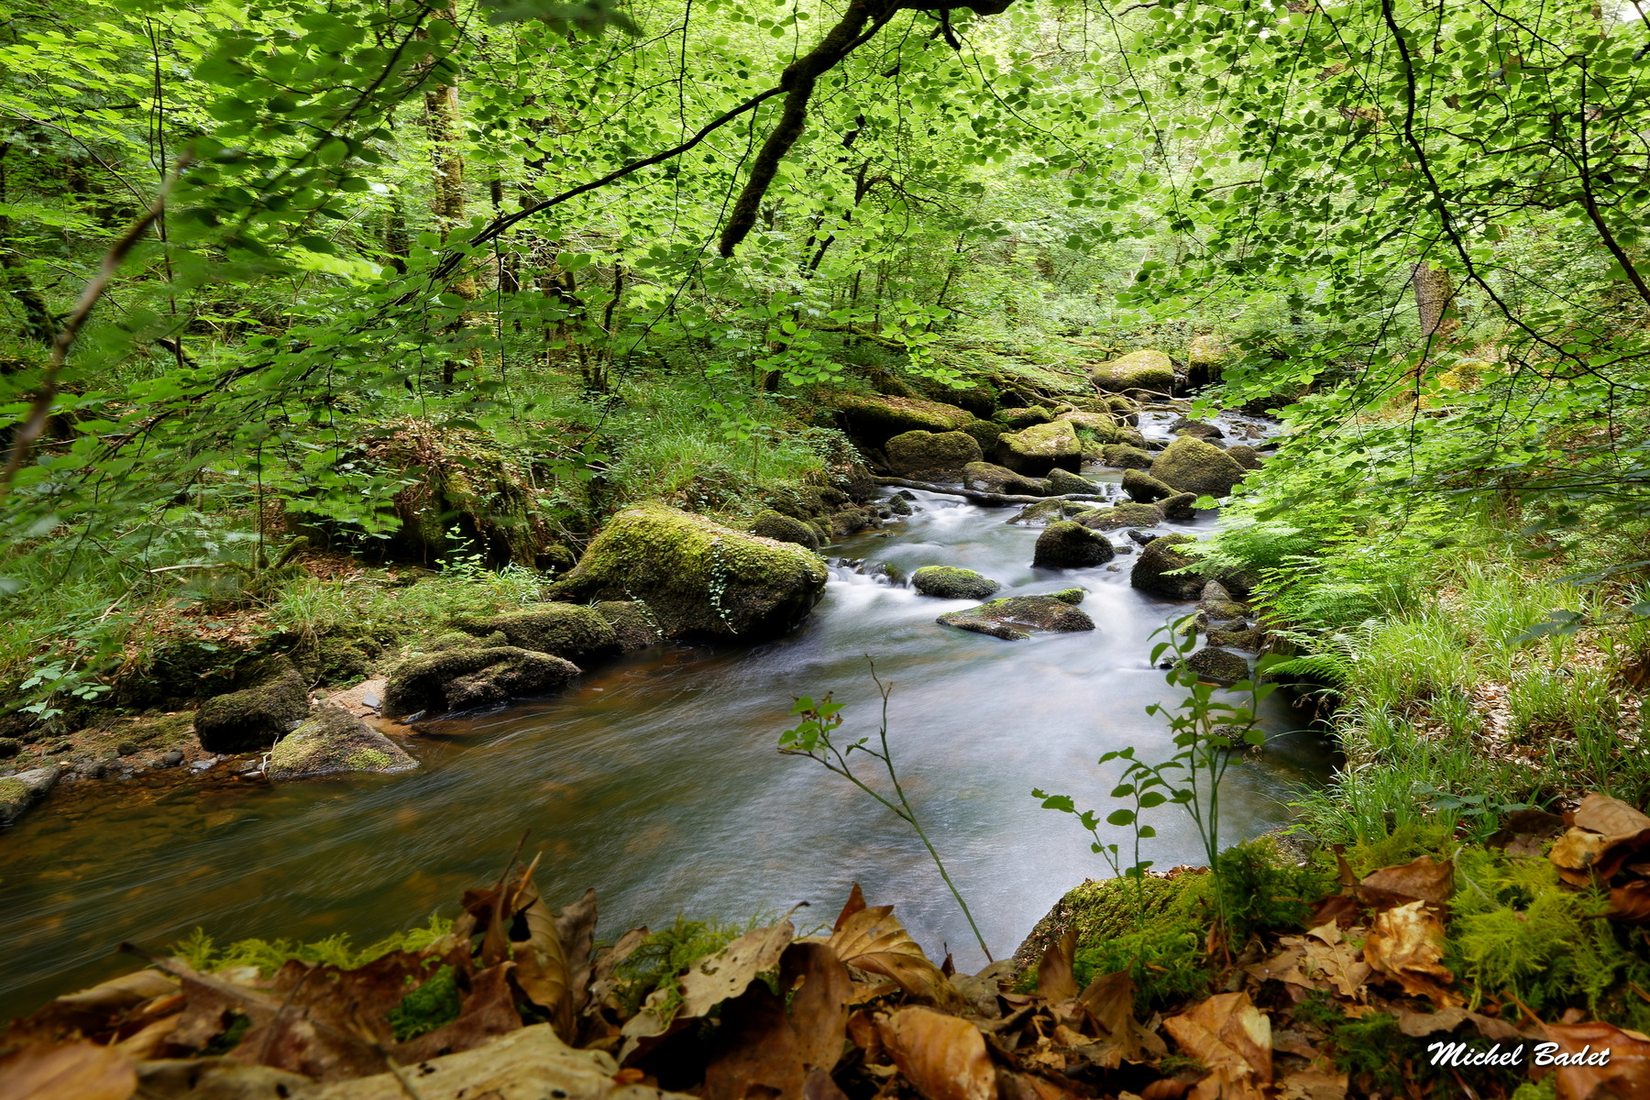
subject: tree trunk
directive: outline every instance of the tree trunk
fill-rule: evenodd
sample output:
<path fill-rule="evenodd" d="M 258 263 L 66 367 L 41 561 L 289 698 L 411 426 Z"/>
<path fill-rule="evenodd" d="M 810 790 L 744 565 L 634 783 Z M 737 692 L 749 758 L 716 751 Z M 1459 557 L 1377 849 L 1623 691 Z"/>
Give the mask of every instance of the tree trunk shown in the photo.
<path fill-rule="evenodd" d="M 445 242 L 452 231 L 464 223 L 465 215 L 463 132 L 458 87 L 456 82 L 432 86 L 425 93 L 425 122 L 432 145 L 433 183 L 431 210 L 441 239 Z M 479 297 L 479 285 L 469 265 L 465 263 L 456 271 L 448 289 L 468 303 Z M 443 359 L 442 380 L 444 386 L 452 386 L 458 363 L 449 355 Z M 439 13 L 441 18 L 457 24 L 456 4 L 450 4 Z M 482 366 L 480 348 L 469 351 L 470 365 L 478 370 Z M 472 319 L 467 310 L 457 323 L 446 330 L 450 333 L 459 331 Z"/>

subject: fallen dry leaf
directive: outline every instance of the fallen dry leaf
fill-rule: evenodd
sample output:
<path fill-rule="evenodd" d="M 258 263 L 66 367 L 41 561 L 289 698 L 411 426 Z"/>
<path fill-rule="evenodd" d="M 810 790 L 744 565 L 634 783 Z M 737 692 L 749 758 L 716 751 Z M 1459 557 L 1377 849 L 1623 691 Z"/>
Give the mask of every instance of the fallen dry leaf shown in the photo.
<path fill-rule="evenodd" d="M 719 952 L 699 962 L 683 976 L 679 983 L 680 1005 L 675 1012 L 667 1015 L 664 1007 L 672 999 L 667 990 L 660 989 L 651 994 L 641 1010 L 624 1025 L 620 1061 L 625 1062 L 653 1045 L 652 1041 L 678 1030 L 688 1022 L 702 1018 L 718 1005 L 743 993 L 761 974 L 777 970 L 781 955 L 794 938 L 794 928 L 788 920 L 747 932 L 730 943 Z"/>
<path fill-rule="evenodd" d="M 1364 945 L 1364 960 L 1377 972 L 1397 982 L 1407 993 L 1427 997 L 1440 1007 L 1459 1005 L 1460 999 L 1448 990 L 1454 976 L 1440 964 L 1444 945 L 1444 929 L 1438 918 L 1426 909 L 1424 901 L 1417 900 L 1379 913 L 1374 918 Z"/>
<path fill-rule="evenodd" d="M 1124 1061 L 1142 1062 L 1150 1058 L 1160 1058 L 1167 1052 L 1165 1044 L 1155 1032 L 1140 1026 L 1134 1015 L 1134 986 L 1127 970 L 1096 977 L 1080 996 L 1079 1003 L 1087 1016 L 1096 1040 L 1083 1049 L 1085 1059 L 1102 1068 L 1115 1069 Z"/>
<path fill-rule="evenodd" d="M 1500 828 L 1486 840 L 1486 846 L 1503 849 L 1509 856 L 1541 857 L 1548 842 L 1562 833 L 1565 827 L 1563 817 L 1541 810 L 1519 810 L 1512 813 L 1505 818 Z"/>
<path fill-rule="evenodd" d="M 996 1076 L 981 1032 L 966 1020 L 921 1006 L 908 1006 L 878 1021 L 881 1038 L 904 1077 L 927 1100 L 997 1100 Z"/>
<path fill-rule="evenodd" d="M 1245 992 L 1218 994 L 1205 1000 L 1186 1013 L 1166 1019 L 1163 1026 L 1182 1049 L 1210 1070 L 1210 1076 L 1199 1083 L 1190 1094 L 1201 1099 L 1264 1100 L 1272 1080 L 1271 1035 L 1270 1020 L 1255 1007 Z"/>
<path fill-rule="evenodd" d="M 1573 821 L 1575 826 L 1613 838 L 1619 838 L 1650 830 L 1650 817 L 1628 804 L 1609 796 L 1595 792 L 1585 796 L 1574 812 Z"/>
<path fill-rule="evenodd" d="M 1286 1074 L 1277 1081 L 1276 1100 L 1342 1100 L 1346 1097 L 1349 1081 L 1347 1073 L 1330 1069 L 1307 1068 Z"/>
<path fill-rule="evenodd" d="M 1459 1006 L 1450 1006 L 1431 1012 L 1417 1012 L 1401 1006 L 1391 1010 L 1402 1033 L 1415 1039 L 1454 1031 L 1463 1024 L 1472 1024 L 1481 1036 L 1495 1042 L 1509 1042 L 1523 1039 L 1525 1034 L 1520 1028 L 1506 1021 L 1482 1015 Z"/>
<path fill-rule="evenodd" d="M 133 1063 L 119 1051 L 87 1042 L 79 1041 L 52 1047 L 29 1046 L 0 1061 L 0 1100 L 59 1100 L 72 1097 L 76 1100 L 127 1100 L 137 1089 L 137 1078 Z"/>
<path fill-rule="evenodd" d="M 1435 908 L 1445 907 L 1453 893 L 1453 865 L 1449 861 L 1437 862 L 1429 856 L 1422 856 L 1410 863 L 1382 868 L 1364 877 L 1357 888 L 1358 896 L 1367 904 L 1378 907 L 1385 907 L 1420 899 Z"/>
<path fill-rule="evenodd" d="M 1544 1025 L 1542 1029 L 1549 1041 L 1558 1046 L 1550 1057 L 1560 1056 L 1585 1060 L 1590 1054 L 1595 1062 L 1601 1052 L 1607 1050 L 1606 1063 L 1601 1065 L 1576 1064 L 1555 1066 L 1554 1072 L 1558 1100 L 1621 1100 L 1650 1096 L 1650 1037 L 1600 1022 L 1573 1025 Z"/>
<path fill-rule="evenodd" d="M 723 1005 L 719 1032 L 705 1074 L 705 1095 L 712 1100 L 744 1100 L 748 1097 L 800 1096 L 816 1070 L 830 1076 L 845 1048 L 852 980 L 847 970 L 827 945 L 815 942 L 791 943 L 781 959 L 778 996 L 763 983 L 754 983 L 743 995 Z M 825 1086 L 815 1082 L 816 1092 Z"/>
<path fill-rule="evenodd" d="M 945 983 L 944 977 L 894 916 L 891 905 L 862 908 L 848 915 L 833 932 L 827 941 L 837 956 L 850 967 L 888 977 L 911 996 L 930 1001 L 938 1000 Z"/>
<path fill-rule="evenodd" d="M 557 926 L 557 920 L 528 878 L 522 885 L 522 900 L 517 913 L 526 927 L 527 939 L 510 943 L 511 957 L 515 963 L 514 981 L 526 998 L 548 1013 L 550 1022 L 559 1037 L 566 1041 L 575 1039 L 574 979 L 568 955 Z M 593 896 L 588 892 L 586 898 L 592 902 L 593 921 Z"/>
<path fill-rule="evenodd" d="M 1074 973 L 1074 960 L 1077 938 L 1075 930 L 1068 930 L 1045 951 L 1038 965 L 1037 980 L 1037 993 L 1051 1002 L 1058 1003 L 1072 1000 L 1077 997 L 1078 989 Z"/>

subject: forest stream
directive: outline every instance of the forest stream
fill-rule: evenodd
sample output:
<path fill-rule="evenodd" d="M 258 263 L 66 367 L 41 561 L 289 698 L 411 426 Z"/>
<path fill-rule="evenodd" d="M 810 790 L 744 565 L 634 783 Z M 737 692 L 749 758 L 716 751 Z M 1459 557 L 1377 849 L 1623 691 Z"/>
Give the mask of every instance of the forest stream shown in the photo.
<path fill-rule="evenodd" d="M 1088 570 L 1041 570 L 1029 565 L 1038 529 L 1010 522 L 1019 509 L 979 507 L 948 495 L 917 491 L 911 518 L 830 546 L 831 577 L 823 600 L 798 632 L 757 648 L 672 647 L 629 658 L 582 678 L 565 695 L 483 716 L 427 723 L 408 745 L 423 765 L 416 773 L 268 785 L 157 773 L 110 790 L 104 783 L 67 786 L 5 836 L 6 886 L 0 897 L 0 1016 L 130 967 L 115 951 L 122 939 L 159 951 L 200 925 L 221 942 L 246 937 L 310 940 L 347 932 L 360 943 L 393 931 L 497 874 L 525 829 L 528 853 L 544 850 L 537 878 L 547 897 L 571 899 L 592 885 L 600 894 L 602 938 L 678 915 L 742 924 L 809 900 L 798 925 L 827 924 L 855 880 L 872 900 L 894 903 L 920 943 L 971 971 L 985 961 L 915 835 L 847 782 L 775 749 L 795 696 L 835 693 L 850 737 L 876 734 L 879 705 L 867 658 L 893 687 L 887 718 L 900 777 L 999 958 L 1007 955 L 1073 883 L 1108 872 L 1073 821 L 1042 809 L 1029 792 L 1038 785 L 1074 795 L 1080 806 L 1104 807 L 1114 777 L 1095 766 L 1101 752 L 1132 745 L 1149 761 L 1173 754 L 1164 722 L 1144 712 L 1152 701 L 1172 702 L 1163 674 L 1148 662 L 1153 632 L 1187 608 L 1129 587 L 1130 553 Z M 904 575 L 925 564 L 959 564 L 1002 582 L 1004 596 L 1081 586 L 1097 631 L 1007 642 L 938 625 L 934 617 L 974 602 L 929 598 L 887 578 L 886 565 Z M 1236 842 L 1288 822 L 1290 792 L 1323 781 L 1331 766 L 1328 746 L 1274 695 L 1260 719 L 1272 737 L 1263 753 L 1236 763 L 1222 786 L 1223 835 Z M 1203 858 L 1184 816 L 1165 808 L 1149 855 L 1160 868 Z M 1166 439 L 1168 417 L 1145 415 L 1142 431 Z M 1113 493 L 1116 470 L 1086 472 Z M 1165 530 L 1209 528 L 1211 517 Z"/>

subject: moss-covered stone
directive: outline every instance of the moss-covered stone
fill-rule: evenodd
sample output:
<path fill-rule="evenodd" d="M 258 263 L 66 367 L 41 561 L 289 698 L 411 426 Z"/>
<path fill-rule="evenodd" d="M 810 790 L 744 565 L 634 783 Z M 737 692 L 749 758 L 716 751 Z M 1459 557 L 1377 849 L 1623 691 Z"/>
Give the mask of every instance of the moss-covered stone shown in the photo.
<path fill-rule="evenodd" d="M 608 623 L 614 631 L 622 652 L 627 653 L 639 652 L 662 644 L 663 635 L 655 617 L 643 601 L 634 600 L 630 601 L 599 601 L 594 608 Z"/>
<path fill-rule="evenodd" d="M 1209 646 L 1256 652 L 1260 650 L 1265 640 L 1265 632 L 1259 628 L 1231 629 L 1212 628 L 1208 630 L 1204 636 Z"/>
<path fill-rule="evenodd" d="M 1177 435 L 1184 435 L 1212 442 L 1224 439 L 1224 432 L 1215 424 L 1205 421 L 1195 420 L 1182 415 L 1169 425 L 1169 431 Z"/>
<path fill-rule="evenodd" d="M 1148 469 L 1153 461 L 1153 456 L 1142 448 L 1128 444 L 1108 444 L 1101 449 L 1101 461 L 1108 467 L 1128 469 Z"/>
<path fill-rule="evenodd" d="M 959 430 L 976 419 L 973 414 L 958 406 L 914 397 L 845 394 L 837 396 L 833 402 L 849 434 L 867 444 L 880 447 L 893 437 L 906 431 L 921 430 L 933 432 L 947 432 Z"/>
<path fill-rule="evenodd" d="M 1162 523 L 1163 515 L 1156 505 L 1141 503 L 1123 503 L 1109 508 L 1099 509 L 1080 518 L 1079 522 L 1085 527 L 1095 531 L 1117 530 L 1130 527 L 1149 528 Z"/>
<path fill-rule="evenodd" d="M 1087 527 L 1072 521 L 1058 521 L 1048 525 L 1039 536 L 1034 547 L 1033 566 L 1043 568 L 1083 568 L 1103 564 L 1115 557 L 1115 550 L 1108 539 Z"/>
<path fill-rule="evenodd" d="M 479 636 L 502 634 L 507 645 L 560 657 L 586 670 L 618 654 L 620 646 L 614 630 L 592 607 L 562 602 L 547 602 L 517 611 L 486 618 L 459 621 L 460 628 Z"/>
<path fill-rule="evenodd" d="M 577 666 L 560 657 L 509 646 L 437 652 L 410 658 L 389 674 L 380 711 L 385 717 L 400 718 L 421 713 L 432 716 L 442 713 L 496 706 L 521 698 L 550 695 L 565 688 L 580 672 Z"/>
<path fill-rule="evenodd" d="M 1187 574 L 1171 575 L 1173 571 L 1196 565 L 1196 561 L 1184 549 L 1196 541 L 1187 535 L 1173 535 L 1155 539 L 1146 546 L 1132 567 L 1130 580 L 1133 587 L 1154 596 L 1179 600 L 1189 600 L 1197 597 L 1204 586 L 1205 578 L 1195 570 Z"/>
<path fill-rule="evenodd" d="M 1231 349 L 1224 337 L 1214 334 L 1205 334 L 1191 338 L 1187 347 L 1188 384 L 1195 389 L 1218 382 L 1222 379 L 1224 367 L 1231 354 Z"/>
<path fill-rule="evenodd" d="M 1263 461 L 1259 452 L 1252 446 L 1245 444 L 1235 444 L 1225 448 L 1225 454 L 1247 470 L 1259 469 Z"/>
<path fill-rule="evenodd" d="M 1122 479 L 1122 489 L 1135 502 L 1149 504 L 1173 496 L 1177 492 L 1173 488 L 1140 469 L 1127 469 Z"/>
<path fill-rule="evenodd" d="M 1138 403 L 1126 396 L 1119 394 L 1114 394 L 1106 398 L 1107 406 L 1117 420 L 1122 423 L 1133 426 L 1138 424 L 1140 410 Z"/>
<path fill-rule="evenodd" d="M 1168 880 L 1148 875 L 1138 880 L 1128 879 L 1088 880 L 1068 891 L 1036 925 L 1012 957 L 1018 969 L 1033 969 L 1047 950 L 1059 942 L 1068 931 L 1076 933 L 1080 948 L 1140 931 L 1152 932 L 1165 920 L 1181 890 L 1180 880 Z"/>
<path fill-rule="evenodd" d="M 992 463 L 978 462 L 965 465 L 963 482 L 966 488 L 988 492 L 1017 495 L 1046 496 L 1050 494 L 1050 488 L 1046 480 L 1028 477 Z"/>
<path fill-rule="evenodd" d="M 948 599 L 967 599 L 982 600 L 992 595 L 1001 588 L 1000 583 L 972 570 L 957 567 L 941 566 L 925 566 L 916 570 L 911 577 L 912 586 L 919 594 Z"/>
<path fill-rule="evenodd" d="M 1092 619 L 1061 596 L 1069 596 L 1074 592 L 1079 600 L 1082 590 L 1067 590 L 1060 594 L 1008 597 L 995 600 L 967 609 L 941 615 L 936 621 L 941 624 L 1005 640 L 1025 640 L 1037 631 L 1054 632 L 1076 632 L 1096 629 Z"/>
<path fill-rule="evenodd" d="M 1195 504 L 1199 494 L 1189 492 L 1175 494 L 1156 503 L 1166 519 L 1178 521 L 1189 521 L 1195 518 L 1197 510 Z"/>
<path fill-rule="evenodd" d="M 269 756 L 265 773 L 271 780 L 290 780 L 347 772 L 369 772 L 392 773 L 414 770 L 418 763 L 398 745 L 341 707 L 323 703 L 295 730 L 276 743 Z"/>
<path fill-rule="evenodd" d="M 1202 680 L 1228 686 L 1246 678 L 1249 674 L 1248 661 L 1239 654 L 1216 647 L 1207 647 L 1197 651 L 1187 658 L 1186 665 Z"/>
<path fill-rule="evenodd" d="M 1246 474 L 1244 468 L 1217 447 L 1200 439 L 1182 436 L 1157 455 L 1150 469 L 1152 476 L 1179 491 L 1218 497 L 1225 497 Z"/>
<path fill-rule="evenodd" d="M 1100 390 L 1116 392 L 1140 389 L 1162 394 L 1172 394 L 1176 383 L 1176 375 L 1171 358 L 1159 350 L 1143 349 L 1129 353 L 1100 365 L 1094 370 L 1093 381 Z"/>
<path fill-rule="evenodd" d="M 62 774 L 62 768 L 55 763 L 0 777 L 0 827 L 12 824 L 49 792 Z"/>
<path fill-rule="evenodd" d="M 1059 467 L 1055 467 L 1048 474 L 1046 480 L 1052 493 L 1063 495 L 1075 494 L 1082 495 L 1092 495 L 1098 492 L 1098 487 L 1086 478 Z"/>
<path fill-rule="evenodd" d="M 1004 432 L 1002 425 L 988 420 L 973 420 L 959 429 L 974 439 L 981 449 L 982 455 L 994 452 L 997 441 Z"/>
<path fill-rule="evenodd" d="M 818 534 L 809 524 L 797 518 L 783 514 L 773 509 L 765 509 L 755 517 L 750 526 L 750 533 L 761 537 L 802 546 L 810 550 L 817 550 L 821 544 Z"/>
<path fill-rule="evenodd" d="M 1081 521 L 1082 517 L 1098 510 L 1098 506 L 1082 502 L 1056 498 L 1027 505 L 1011 519 L 1009 523 L 1031 527 L 1044 527 L 1059 520 L 1074 519 Z"/>
<path fill-rule="evenodd" d="M 1017 431 L 1031 426 L 1048 422 L 1054 418 L 1054 412 L 1040 404 L 1022 408 L 1002 409 L 995 418 L 1011 431 Z"/>
<path fill-rule="evenodd" d="M 309 712 L 309 695 L 307 685 L 290 662 L 282 659 L 265 663 L 257 680 L 251 686 L 205 700 L 196 714 L 194 724 L 197 738 L 203 749 L 218 753 L 235 753 L 265 750 L 301 722 Z"/>
<path fill-rule="evenodd" d="M 741 533 L 710 520 L 661 505 L 651 504 L 628 509 L 612 518 L 591 545 L 572 574 L 552 587 L 556 595 L 576 599 L 644 599 L 667 637 L 734 637 L 758 639 L 780 635 L 801 623 L 823 593 L 828 571 L 818 556 L 798 546 Z"/>
<path fill-rule="evenodd" d="M 1018 432 L 1004 434 L 998 441 L 997 452 L 1003 466 L 1027 476 L 1041 477 L 1057 466 L 1074 472 L 1081 468 L 1082 445 L 1070 421 L 1054 421 L 1050 423 L 1035 425 Z"/>
<path fill-rule="evenodd" d="M 969 463 L 981 461 L 983 456 L 979 443 L 970 435 L 962 431 L 939 432 L 913 431 L 895 436 L 887 442 L 885 450 L 889 470 L 897 476 L 930 480 L 954 480 L 960 478 L 964 467 Z"/>
<path fill-rule="evenodd" d="M 467 633 L 461 630 L 454 630 L 441 633 L 423 644 L 420 648 L 427 652 L 480 648 L 491 648 L 508 645 L 508 640 L 502 631 L 493 631 L 486 634 Z"/>

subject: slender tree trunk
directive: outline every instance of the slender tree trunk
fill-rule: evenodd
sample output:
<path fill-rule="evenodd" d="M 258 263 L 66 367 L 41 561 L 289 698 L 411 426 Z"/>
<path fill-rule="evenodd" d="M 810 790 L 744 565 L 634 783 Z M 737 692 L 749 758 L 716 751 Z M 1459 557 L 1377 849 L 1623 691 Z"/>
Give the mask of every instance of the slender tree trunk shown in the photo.
<path fill-rule="evenodd" d="M 432 147 L 433 185 L 431 212 L 442 240 L 446 241 L 451 232 L 465 222 L 463 131 L 458 85 L 455 77 L 453 82 L 432 86 L 425 93 L 425 121 Z M 478 282 L 468 264 L 460 266 L 449 285 L 449 290 L 467 302 L 474 302 L 479 296 Z M 444 358 L 442 378 L 444 387 L 453 384 L 458 363 L 449 355 Z M 440 18 L 457 24 L 456 4 L 450 4 L 440 12 Z M 481 368 L 481 351 L 474 347 L 468 354 L 472 367 Z M 448 333 L 459 331 L 471 320 L 467 309 L 457 324 L 449 328 Z"/>
<path fill-rule="evenodd" d="M 1455 303 L 1455 285 L 1448 271 L 1421 261 L 1412 267 L 1412 284 L 1422 337 L 1428 344 L 1449 342 L 1460 323 Z"/>

